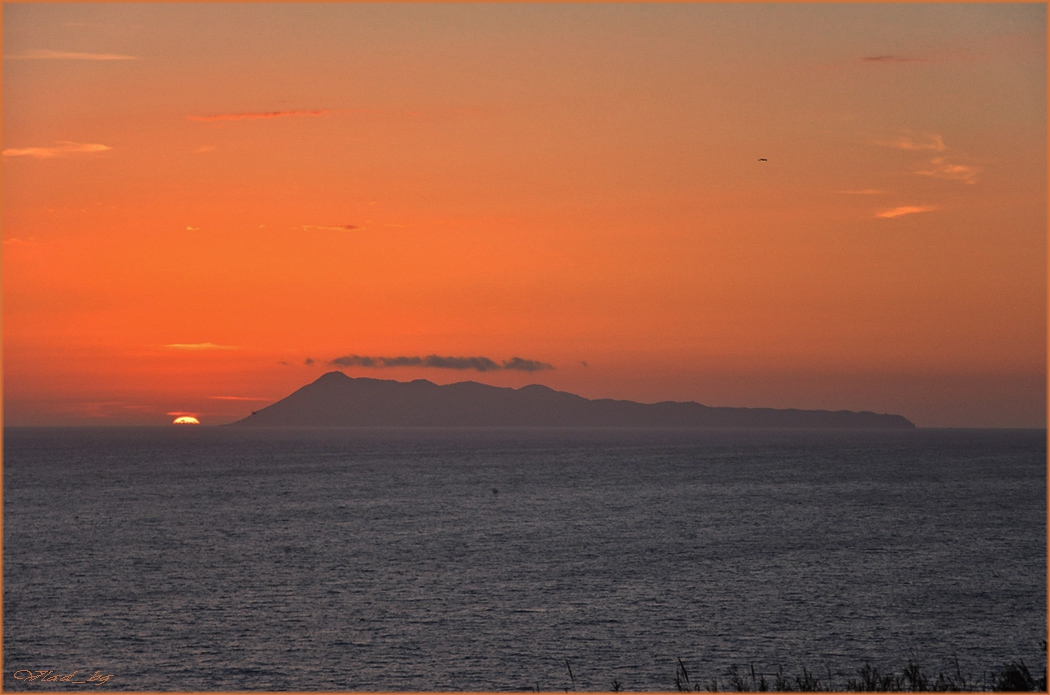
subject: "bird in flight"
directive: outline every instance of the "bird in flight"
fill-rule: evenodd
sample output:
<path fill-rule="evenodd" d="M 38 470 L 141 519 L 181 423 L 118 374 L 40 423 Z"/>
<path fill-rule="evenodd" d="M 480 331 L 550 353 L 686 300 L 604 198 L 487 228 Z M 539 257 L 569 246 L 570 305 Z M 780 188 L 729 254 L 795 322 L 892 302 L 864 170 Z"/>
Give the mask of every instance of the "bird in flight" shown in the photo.
<path fill-rule="evenodd" d="M 766 158 L 759 158 L 758 161 L 761 162 L 766 162 L 769 160 Z"/>

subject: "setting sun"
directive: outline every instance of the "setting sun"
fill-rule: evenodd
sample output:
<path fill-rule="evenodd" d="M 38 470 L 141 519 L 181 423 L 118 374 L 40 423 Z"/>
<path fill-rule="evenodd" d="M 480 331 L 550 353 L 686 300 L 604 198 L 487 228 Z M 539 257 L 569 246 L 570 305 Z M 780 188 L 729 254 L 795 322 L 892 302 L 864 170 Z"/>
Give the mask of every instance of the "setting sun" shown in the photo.
<path fill-rule="evenodd" d="M 173 424 L 178 425 L 199 425 L 200 421 L 196 417 L 190 416 L 181 416 L 176 418 L 173 422 Z"/>

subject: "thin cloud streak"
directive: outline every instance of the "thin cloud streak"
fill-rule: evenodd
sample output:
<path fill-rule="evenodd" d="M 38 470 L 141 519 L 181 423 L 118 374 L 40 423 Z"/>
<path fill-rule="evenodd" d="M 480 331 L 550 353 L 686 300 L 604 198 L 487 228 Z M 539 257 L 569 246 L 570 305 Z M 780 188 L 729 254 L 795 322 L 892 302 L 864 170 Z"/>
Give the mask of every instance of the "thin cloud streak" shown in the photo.
<path fill-rule="evenodd" d="M 940 206 L 930 205 L 922 206 L 901 206 L 880 212 L 875 215 L 876 218 L 889 219 L 907 215 L 935 211 L 941 209 Z"/>
<path fill-rule="evenodd" d="M 89 61 L 116 61 L 141 60 L 141 57 L 121 54 L 107 54 L 76 52 L 60 51 L 45 49 L 32 49 L 19 54 L 5 55 L 4 60 L 66 60 Z"/>
<path fill-rule="evenodd" d="M 947 162 L 945 158 L 935 158 L 930 161 L 931 168 L 914 172 L 915 174 L 937 178 L 959 181 L 963 183 L 971 185 L 977 183 L 977 177 L 981 170 L 979 167 L 959 164 L 952 164 Z"/>
<path fill-rule="evenodd" d="M 272 398 L 258 397 L 228 396 L 211 396 L 208 398 L 216 400 L 239 401 L 268 401 Z"/>
<path fill-rule="evenodd" d="M 235 350 L 240 349 L 234 346 L 228 346 L 205 342 L 207 343 L 184 344 L 168 344 L 163 346 L 167 348 L 182 350 Z"/>
<path fill-rule="evenodd" d="M 300 110 L 246 113 L 232 113 L 203 116 L 188 116 L 189 120 L 201 122 L 239 121 L 244 120 L 259 120 L 298 116 L 321 116 L 329 114 L 329 110 L 325 109 L 320 109 L 316 110 Z"/>
<path fill-rule="evenodd" d="M 111 150 L 112 148 L 103 144 L 87 143 L 78 143 L 67 141 L 62 141 L 58 145 L 50 147 L 9 148 L 2 151 L 3 157 L 17 157 L 21 156 L 41 159 L 58 158 L 81 154 L 92 154 Z"/>
<path fill-rule="evenodd" d="M 356 225 L 348 224 L 346 225 L 333 226 L 321 225 L 301 225 L 300 229 L 304 231 L 314 230 L 331 231 L 350 231 L 363 229 Z"/>
<path fill-rule="evenodd" d="M 927 59 L 893 54 L 886 55 L 867 56 L 860 59 L 864 62 L 887 63 L 903 63 L 924 62 L 928 62 Z"/>
<path fill-rule="evenodd" d="M 908 136 L 901 136 L 888 140 L 880 140 L 876 144 L 887 147 L 908 151 L 930 151 L 943 152 L 946 148 L 942 136 L 938 134 L 928 134 L 919 138 Z"/>
<path fill-rule="evenodd" d="M 519 371 L 532 372 L 555 368 L 550 364 L 518 357 L 513 357 L 500 363 L 484 356 L 462 357 L 450 357 L 431 355 L 425 357 L 413 356 L 381 357 L 363 356 L 353 354 L 332 359 L 329 364 L 345 367 L 384 368 L 407 367 L 416 367 L 461 370 L 472 370 L 481 372 L 498 371 Z"/>

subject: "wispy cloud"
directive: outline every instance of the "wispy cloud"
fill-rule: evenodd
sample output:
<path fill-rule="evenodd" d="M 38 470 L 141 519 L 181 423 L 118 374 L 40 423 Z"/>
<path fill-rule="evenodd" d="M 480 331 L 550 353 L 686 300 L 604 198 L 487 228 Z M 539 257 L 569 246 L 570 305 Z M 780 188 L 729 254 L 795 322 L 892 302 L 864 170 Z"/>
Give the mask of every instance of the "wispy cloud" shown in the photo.
<path fill-rule="evenodd" d="M 274 399 L 263 397 L 255 397 L 233 396 L 209 396 L 210 399 L 218 400 L 239 401 L 268 401 Z"/>
<path fill-rule="evenodd" d="M 958 181 L 967 184 L 975 184 L 981 169 L 975 166 L 949 163 L 944 157 L 932 159 L 929 163 L 929 168 L 913 172 L 919 175 Z"/>
<path fill-rule="evenodd" d="M 982 169 L 976 166 L 951 162 L 943 155 L 934 157 L 926 161 L 922 168 L 911 172 L 913 174 L 961 182 L 967 184 L 975 184 Z M 907 133 L 899 136 L 874 140 L 874 145 L 912 152 L 945 153 L 948 149 L 942 136 L 936 133 L 922 134 Z"/>
<path fill-rule="evenodd" d="M 852 195 L 881 195 L 886 193 L 886 191 L 877 189 L 861 189 L 857 190 L 841 190 L 837 192 L 841 194 Z"/>
<path fill-rule="evenodd" d="M 902 216 L 939 210 L 941 206 L 931 205 L 924 205 L 920 206 L 901 206 L 876 213 L 875 217 L 885 219 L 894 218 Z"/>
<path fill-rule="evenodd" d="M 78 415 L 94 418 L 107 418 L 124 416 L 130 413 L 154 413 L 156 406 L 120 401 L 79 401 L 68 403 L 64 411 Z"/>
<path fill-rule="evenodd" d="M 938 134 L 926 134 L 917 136 L 905 135 L 879 140 L 876 144 L 897 149 L 909 151 L 932 151 L 943 152 L 946 148 L 942 136 Z"/>
<path fill-rule="evenodd" d="M 489 358 L 480 356 L 468 357 L 450 357 L 431 355 L 425 357 L 413 356 L 377 357 L 354 355 L 348 355 L 332 359 L 329 364 L 347 367 L 352 366 L 370 368 L 416 367 L 459 370 L 471 370 L 483 372 L 506 370 L 533 372 L 555 368 L 551 364 L 515 357 L 499 363 Z"/>
<path fill-rule="evenodd" d="M 174 349 L 183 350 L 235 350 L 240 348 L 233 346 L 218 345 L 213 343 L 207 342 L 205 343 L 181 344 L 168 344 L 163 347 Z"/>
<path fill-rule="evenodd" d="M 331 231 L 347 231 L 360 230 L 361 228 L 356 225 L 349 224 L 345 225 L 301 225 L 300 229 L 304 231 L 314 230 Z"/>
<path fill-rule="evenodd" d="M 20 53 L 3 56 L 5 60 L 63 60 L 86 61 L 116 61 L 141 60 L 141 57 L 122 54 L 113 54 L 60 51 L 45 49 L 32 49 Z"/>
<path fill-rule="evenodd" d="M 860 58 L 863 62 L 882 63 L 901 63 L 928 62 L 927 59 L 918 57 L 894 54 L 886 54 L 882 55 L 868 56 Z"/>
<path fill-rule="evenodd" d="M 44 159 L 65 157 L 82 154 L 92 154 L 111 150 L 112 148 L 103 144 L 81 143 L 62 141 L 51 147 L 10 148 L 2 151 L 3 157 L 15 157 L 19 156 Z"/>
<path fill-rule="evenodd" d="M 189 120 L 201 122 L 213 122 L 270 119 L 297 116 L 322 116 L 329 113 L 329 109 L 318 109 L 316 110 L 297 110 L 266 112 L 238 113 L 231 113 L 200 116 L 188 116 Z"/>

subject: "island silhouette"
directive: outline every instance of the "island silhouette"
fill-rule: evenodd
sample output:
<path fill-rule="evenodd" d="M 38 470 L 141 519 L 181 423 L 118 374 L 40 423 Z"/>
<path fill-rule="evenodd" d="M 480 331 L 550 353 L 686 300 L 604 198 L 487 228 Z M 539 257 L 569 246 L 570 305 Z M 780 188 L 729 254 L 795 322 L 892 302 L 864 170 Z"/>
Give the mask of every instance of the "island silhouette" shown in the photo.
<path fill-rule="evenodd" d="M 914 429 L 915 425 L 900 415 L 866 412 L 757 408 L 710 407 L 694 402 L 663 402 L 647 404 L 624 400 L 590 399 L 535 384 L 518 388 L 496 387 L 469 381 L 440 386 L 424 379 L 408 382 L 350 377 L 339 371 L 329 372 L 290 395 L 231 424 L 237 426 L 294 427 L 348 427 L 371 426 L 430 427 L 620 427 Z"/>

